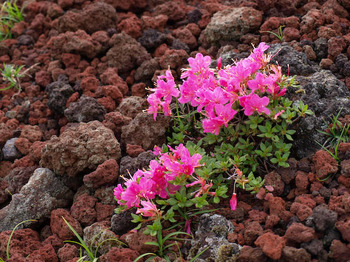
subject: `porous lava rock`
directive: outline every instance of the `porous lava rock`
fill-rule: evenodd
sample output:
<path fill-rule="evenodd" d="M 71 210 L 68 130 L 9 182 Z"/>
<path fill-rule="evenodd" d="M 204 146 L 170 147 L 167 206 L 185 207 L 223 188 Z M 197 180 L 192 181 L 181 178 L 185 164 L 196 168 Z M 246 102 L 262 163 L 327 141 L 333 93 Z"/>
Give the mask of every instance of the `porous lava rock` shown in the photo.
<path fill-rule="evenodd" d="M 48 103 L 47 101 L 48 106 L 52 112 L 59 115 L 63 115 L 64 111 L 66 108 L 66 104 L 68 99 L 74 92 L 74 91 L 71 85 L 70 85 L 67 77 L 63 75 L 59 76 L 57 81 L 53 82 L 46 86 L 46 90 L 45 90 L 48 94 Z"/>
<path fill-rule="evenodd" d="M 109 50 L 106 55 L 108 67 L 117 67 L 119 73 L 125 73 L 131 70 L 140 65 L 145 61 L 151 59 L 150 55 L 144 47 L 132 37 L 124 33 L 120 33 L 113 36 L 110 41 L 112 46 Z"/>
<path fill-rule="evenodd" d="M 59 32 L 63 33 L 67 31 L 72 31 L 83 30 L 89 34 L 102 30 L 106 30 L 113 26 L 116 22 L 117 16 L 115 9 L 110 5 L 103 2 L 97 2 L 87 5 L 80 11 L 69 11 L 59 18 L 57 23 Z"/>
<path fill-rule="evenodd" d="M 39 165 L 52 169 L 56 173 L 62 175 L 75 176 L 81 172 L 88 169 L 91 170 L 96 168 L 100 164 L 109 159 L 119 160 L 121 156 L 121 151 L 120 146 L 112 131 L 96 120 L 88 123 L 82 123 L 74 125 L 66 130 L 58 137 L 54 136 L 50 139 L 42 150 L 42 158 Z"/>
<path fill-rule="evenodd" d="M 39 221 L 42 221 L 49 218 L 52 210 L 62 207 L 67 207 L 70 203 L 73 197 L 72 191 L 63 183 L 62 178 L 58 176 L 50 170 L 46 168 L 39 168 L 34 171 L 27 184 L 22 187 L 18 194 L 14 194 L 10 203 L 5 207 L 0 210 L 0 231 L 11 230 L 19 223 L 23 221 L 35 218 Z M 26 225 L 35 223 L 34 221 L 26 223 L 28 224 Z"/>
<path fill-rule="evenodd" d="M 72 122 L 89 122 L 94 120 L 103 121 L 104 119 L 104 115 L 106 114 L 106 110 L 102 105 L 98 103 L 96 99 L 85 95 L 82 95 L 78 100 L 78 101 L 70 103 L 69 108 L 65 109 L 64 114 L 69 121 Z"/>
<path fill-rule="evenodd" d="M 113 185 L 117 181 L 119 174 L 119 166 L 116 160 L 114 159 L 108 159 L 100 165 L 99 165 L 95 171 L 89 174 L 84 176 L 83 180 L 85 185 L 90 188 L 98 188 L 102 186 L 103 185 L 109 185 L 107 184 Z"/>
<path fill-rule="evenodd" d="M 214 258 L 220 258 L 224 261 L 227 261 L 228 257 L 235 257 L 238 253 L 240 249 L 239 245 L 235 243 L 230 243 L 227 239 L 228 234 L 233 232 L 234 228 L 233 224 L 224 217 L 216 214 L 212 215 L 208 214 L 203 214 L 200 218 L 198 227 L 195 233 L 195 239 L 191 241 L 191 247 L 188 258 L 192 258 L 205 249 L 209 246 L 209 249 L 201 255 L 201 259 L 206 260 L 214 260 Z"/>
<path fill-rule="evenodd" d="M 148 150 L 152 149 L 156 145 L 162 145 L 165 141 L 165 133 L 170 121 L 169 117 L 158 115 L 157 120 L 158 121 L 154 121 L 153 117 L 147 113 L 142 113 L 137 114 L 137 116 L 127 125 L 122 127 L 122 134 L 121 139 L 122 143 L 127 144 L 131 144 L 142 145 L 143 149 Z"/>
<path fill-rule="evenodd" d="M 250 7 L 236 7 L 234 8 L 229 8 L 219 12 L 215 13 L 210 22 L 202 33 L 208 43 L 213 44 L 219 45 L 220 43 L 239 40 L 241 36 L 242 36 L 250 32 L 253 32 L 259 28 L 262 22 L 262 12 Z"/>
<path fill-rule="evenodd" d="M 65 33 L 60 34 L 51 38 L 48 43 L 48 47 L 51 47 L 54 52 L 59 53 L 68 53 L 79 54 L 87 57 L 91 59 L 97 56 L 103 49 L 101 43 L 95 40 L 88 34 L 83 30 L 80 29 L 75 32 L 71 32 L 69 31 Z"/>

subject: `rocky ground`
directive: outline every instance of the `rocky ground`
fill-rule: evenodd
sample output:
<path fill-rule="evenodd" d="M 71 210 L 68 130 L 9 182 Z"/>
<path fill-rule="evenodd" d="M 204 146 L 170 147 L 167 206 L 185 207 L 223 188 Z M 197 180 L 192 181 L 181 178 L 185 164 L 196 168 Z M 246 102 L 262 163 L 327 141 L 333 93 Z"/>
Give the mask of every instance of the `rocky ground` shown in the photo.
<path fill-rule="evenodd" d="M 93 247 L 109 238 L 119 237 L 129 247 L 122 247 L 116 242 L 105 242 L 99 249 L 100 261 L 132 261 L 141 254 L 152 251 L 154 247 L 143 244 L 151 238 L 142 234 L 129 232 L 135 225 L 130 222 L 130 213 L 114 215 L 115 202 L 113 192 L 120 175 L 147 166 L 153 155 L 147 151 L 165 142 L 165 133 L 169 124 L 169 118 L 159 116 L 156 123 L 152 117 L 143 111 L 147 94 L 145 87 L 151 87 L 156 77 L 170 67 L 178 78 L 188 58 L 200 52 L 215 59 L 221 56 L 224 63 L 231 63 L 233 58 L 244 58 L 252 48 L 262 41 L 272 44 L 271 52 L 280 50 L 275 59 L 287 74 L 295 75 L 305 92 L 288 94 L 292 100 L 302 99 L 316 113 L 298 123 L 294 146 L 294 158 L 289 161 L 290 168 L 273 170 L 265 177 L 267 185 L 272 185 L 275 189 L 272 195 L 263 201 L 242 193 L 235 211 L 223 206 L 213 215 L 200 217 L 194 240 L 182 247 L 184 258 L 193 256 L 210 243 L 210 248 L 198 261 L 350 261 L 350 143 L 342 143 L 338 148 L 339 163 L 326 152 L 319 149 L 315 141 L 324 138 L 316 129 L 325 129 L 324 120 L 328 120 L 342 108 L 342 123 L 349 123 L 350 105 L 350 0 L 281 0 L 222 1 L 148 0 L 65 0 L 39 1 L 26 1 L 25 21 L 16 24 L 12 30 L 13 38 L 0 42 L 0 63 L 33 66 L 29 76 L 22 79 L 22 93 L 12 97 L 16 90 L 0 91 L 0 251 L 0 258 L 6 259 L 6 244 L 12 229 L 20 222 L 29 219 L 37 219 L 19 227 L 11 241 L 9 261 L 18 262 L 25 261 L 70 262 L 79 260 L 78 246 L 63 241 L 76 239 L 60 217 L 64 216 L 89 245 L 97 234 Z M 283 43 L 269 31 L 277 32 L 283 26 Z M 0 88 L 6 87 L 6 82 L 0 82 Z"/>

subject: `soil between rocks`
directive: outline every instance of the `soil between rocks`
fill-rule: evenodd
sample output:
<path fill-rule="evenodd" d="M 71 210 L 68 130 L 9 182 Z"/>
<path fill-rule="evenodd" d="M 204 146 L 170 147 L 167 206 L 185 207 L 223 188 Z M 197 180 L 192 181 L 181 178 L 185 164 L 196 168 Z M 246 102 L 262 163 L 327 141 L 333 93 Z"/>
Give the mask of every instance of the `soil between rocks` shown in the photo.
<path fill-rule="evenodd" d="M 147 87 L 151 87 L 156 77 L 170 67 L 177 80 L 188 59 L 199 52 L 217 59 L 220 55 L 231 54 L 238 57 L 263 41 L 272 44 L 281 42 L 270 31 L 278 33 L 279 26 L 283 26 L 283 42 L 304 55 L 299 62 L 332 72 L 344 87 L 350 88 L 350 0 L 309 1 L 253 1 L 217 1 L 115 0 L 93 1 L 73 0 L 25 1 L 25 21 L 16 24 L 12 31 L 14 38 L 0 42 L 0 63 L 33 66 L 29 76 L 22 79 L 23 92 L 14 96 L 15 90 L 0 91 L 0 250 L 0 257 L 5 259 L 7 242 L 13 226 L 29 218 L 37 220 L 19 228 L 12 237 L 9 261 L 78 261 L 80 252 L 76 246 L 62 241 L 74 239 L 74 235 L 61 220 L 63 215 L 88 244 L 101 231 L 97 243 L 109 238 L 118 237 L 128 245 L 127 249 L 115 243 L 106 243 L 99 248 L 100 261 L 133 261 L 136 257 L 153 249 L 143 243 L 151 240 L 140 232 L 131 234 L 130 212 L 117 217 L 113 212 L 116 205 L 112 192 L 122 175 L 147 166 L 153 155 L 146 151 L 165 142 L 165 133 L 170 119 L 159 116 L 157 123 L 143 111 L 146 107 Z M 266 182 L 276 189 L 263 200 L 259 200 L 248 194 L 240 193 L 237 211 L 231 211 L 225 203 L 215 212 L 225 218 L 203 218 L 204 224 L 206 220 L 224 224 L 232 223 L 233 227 L 226 230 L 222 237 L 226 246 L 232 243 L 242 246 L 239 251 L 232 249 L 225 253 L 218 245 L 218 253 L 202 256 L 203 261 L 350 261 L 350 143 L 342 143 L 339 148 L 339 165 L 327 152 L 312 148 L 313 153 L 302 158 L 289 159 L 290 168 L 273 170 L 265 176 Z M 185 258 L 196 243 L 201 243 L 202 233 L 199 226 L 196 242 L 182 248 Z M 348 115 L 340 120 L 348 124 Z M 6 82 L 0 82 L 0 89 L 6 86 Z M 340 89 L 340 84 L 333 86 L 334 90 Z"/>

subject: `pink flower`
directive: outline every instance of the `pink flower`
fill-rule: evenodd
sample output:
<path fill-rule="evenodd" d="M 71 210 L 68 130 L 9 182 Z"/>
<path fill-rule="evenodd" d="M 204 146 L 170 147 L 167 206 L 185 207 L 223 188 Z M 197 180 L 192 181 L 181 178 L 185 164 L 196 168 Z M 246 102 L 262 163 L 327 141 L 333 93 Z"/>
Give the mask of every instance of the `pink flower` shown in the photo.
<path fill-rule="evenodd" d="M 157 208 L 155 204 L 148 200 L 149 201 L 141 201 L 141 206 L 142 204 L 143 208 L 139 208 L 136 212 L 136 214 L 142 214 L 142 216 L 149 217 L 151 217 L 158 218 L 161 213 L 160 212 Z"/>
<path fill-rule="evenodd" d="M 220 131 L 221 126 L 225 123 L 224 122 L 222 119 L 216 118 L 213 118 L 209 119 L 204 119 L 202 122 L 203 128 L 205 133 L 212 133 L 216 135 L 218 135 Z"/>
<path fill-rule="evenodd" d="M 240 102 L 245 111 L 244 110 L 244 114 L 248 116 L 252 115 L 255 111 L 259 113 L 259 114 L 264 113 L 268 115 L 270 114 L 270 110 L 265 107 L 269 104 L 269 99 L 268 97 L 264 97 L 260 98 L 257 94 L 251 94 L 249 95 L 240 97 Z"/>
<path fill-rule="evenodd" d="M 233 110 L 232 107 L 232 103 L 228 103 L 230 104 L 222 105 L 224 104 L 219 104 L 215 105 L 215 111 L 217 115 L 217 118 L 223 121 L 223 124 L 227 127 L 229 121 L 233 119 L 237 112 L 238 111 Z"/>
<path fill-rule="evenodd" d="M 266 85 L 269 83 L 266 80 L 266 79 L 265 75 L 261 73 L 257 73 L 255 79 L 249 80 L 247 83 L 249 88 L 254 91 L 258 90 L 262 92 L 264 92 L 266 89 Z"/>
<path fill-rule="evenodd" d="M 236 210 L 237 204 L 237 197 L 236 193 L 233 193 L 233 194 L 230 200 L 230 204 L 231 210 Z"/>
<path fill-rule="evenodd" d="M 220 58 L 217 60 L 217 66 L 218 70 L 221 70 L 222 64 L 222 57 L 218 57 Z"/>
<path fill-rule="evenodd" d="M 274 117 L 274 118 L 276 121 L 278 117 L 284 112 L 286 111 L 284 110 L 280 110 L 282 111 L 277 112 Z"/>

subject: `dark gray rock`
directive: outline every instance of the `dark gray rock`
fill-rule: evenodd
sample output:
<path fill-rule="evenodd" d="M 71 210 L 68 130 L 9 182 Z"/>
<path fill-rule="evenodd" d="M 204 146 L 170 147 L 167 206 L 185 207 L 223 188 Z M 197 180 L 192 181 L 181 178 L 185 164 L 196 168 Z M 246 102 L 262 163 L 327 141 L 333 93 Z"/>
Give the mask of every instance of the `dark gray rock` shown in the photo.
<path fill-rule="evenodd" d="M 139 154 L 136 158 L 133 158 L 129 156 L 122 157 L 120 163 L 120 174 L 126 177 L 127 177 L 129 172 L 132 176 L 138 169 L 148 169 L 151 160 L 155 159 L 155 155 L 150 151 L 146 151 L 148 152 L 143 152 Z M 119 183 L 121 183 L 125 181 L 120 178 L 119 179 Z"/>
<path fill-rule="evenodd" d="M 15 143 L 18 138 L 12 138 L 8 140 L 7 141 L 3 147 L 2 149 L 3 159 L 8 161 L 12 161 L 16 159 L 19 159 L 22 155 L 17 149 L 15 146 Z"/>
<path fill-rule="evenodd" d="M 69 85 L 67 76 L 62 75 L 58 77 L 58 80 L 46 86 L 46 90 L 45 90 L 48 94 L 48 106 L 52 112 L 59 115 L 63 115 L 64 111 L 66 108 L 66 103 L 68 99 L 74 92 L 73 88 Z"/>
<path fill-rule="evenodd" d="M 297 51 L 286 43 L 281 44 L 277 44 L 271 45 L 267 52 L 270 54 L 275 54 L 271 61 L 274 64 L 278 63 L 282 68 L 282 72 L 285 74 L 289 73 L 290 76 L 297 75 L 307 76 L 314 73 L 319 70 L 318 66 L 316 64 L 312 64 L 310 60 L 308 60 L 306 54 Z"/>
<path fill-rule="evenodd" d="M 324 205 L 319 205 L 313 209 L 313 216 L 312 214 L 314 224 L 317 231 L 324 232 L 334 227 L 336 222 L 337 222 L 338 214 L 332 210 L 328 209 L 328 207 Z"/>
<path fill-rule="evenodd" d="M 178 39 L 177 38 L 172 41 L 172 43 L 171 48 L 175 50 L 184 50 L 189 54 L 191 50 L 190 50 L 189 46 L 185 43 L 184 43 Z"/>
<path fill-rule="evenodd" d="M 314 48 L 313 48 L 316 54 L 318 60 L 320 60 L 324 58 L 327 58 L 328 54 L 328 40 L 325 38 L 318 38 L 314 43 Z"/>
<path fill-rule="evenodd" d="M 142 63 L 136 70 L 135 75 L 135 81 L 138 82 L 143 82 L 149 85 L 149 86 L 153 86 L 152 80 L 151 80 L 154 75 L 155 72 L 160 69 L 160 67 L 158 59 L 154 58 L 153 59 L 147 60 Z"/>
<path fill-rule="evenodd" d="M 133 213 L 131 210 L 127 210 L 123 212 L 122 212 L 119 214 L 115 214 L 112 216 L 111 223 L 111 230 L 116 234 L 120 236 L 126 233 L 136 227 L 136 224 L 130 221 L 134 220 L 133 219 L 131 215 Z"/>
<path fill-rule="evenodd" d="M 18 44 L 19 45 L 33 45 L 35 42 L 33 37 L 29 35 L 21 35 L 17 38 Z"/>
<path fill-rule="evenodd" d="M 196 8 L 189 12 L 187 14 L 188 19 L 189 23 L 196 23 L 200 20 L 202 16 L 202 12 L 200 10 Z"/>
<path fill-rule="evenodd" d="M 125 144 L 141 145 L 144 150 L 148 150 L 152 149 L 156 145 L 160 146 L 165 143 L 165 133 L 169 125 L 170 118 L 163 115 L 157 115 L 157 121 L 154 121 L 153 116 L 147 113 L 140 113 L 127 125 L 122 127 L 121 143 Z"/>
<path fill-rule="evenodd" d="M 24 185 L 26 184 L 37 168 L 37 166 L 34 166 L 30 167 L 18 167 L 12 170 L 5 178 L 5 179 L 8 183 L 8 191 L 12 194 L 20 193 L 19 192 Z"/>
<path fill-rule="evenodd" d="M 19 193 L 13 195 L 10 203 L 0 210 L 0 231 L 11 230 L 19 223 L 25 220 L 31 219 L 35 219 L 41 222 L 50 218 L 51 211 L 55 209 L 67 207 L 71 202 L 73 198 L 73 192 L 68 189 L 57 175 L 50 170 L 45 168 L 36 169 L 26 185 L 22 187 Z M 36 222 L 27 222 L 31 224 Z M 22 229 L 22 226 L 18 227 Z"/>
<path fill-rule="evenodd" d="M 209 247 L 205 252 L 195 260 L 199 262 L 210 261 L 223 261 L 232 262 L 237 260 L 237 257 L 241 247 L 237 244 L 228 242 L 227 238 L 228 234 L 233 232 L 234 228 L 231 222 L 224 217 L 216 214 L 212 215 L 208 214 L 203 214 L 200 218 L 198 228 L 195 233 L 195 239 L 191 241 L 191 250 L 190 248 L 188 259 L 190 259 L 194 257 L 205 249 Z"/>
<path fill-rule="evenodd" d="M 328 231 L 326 231 L 326 233 L 323 239 L 323 243 L 325 248 L 329 248 L 334 240 L 339 240 L 341 239 L 341 235 L 339 231 L 337 229 L 333 228 Z"/>
<path fill-rule="evenodd" d="M 315 256 L 323 249 L 323 245 L 322 241 L 318 239 L 315 239 L 308 243 L 302 243 L 301 246 L 303 248 L 307 251 L 312 255 Z"/>
<path fill-rule="evenodd" d="M 147 29 L 149 30 L 145 30 L 140 38 L 138 38 L 138 42 L 149 51 L 153 51 L 159 46 L 164 43 L 167 39 L 166 34 L 162 33 L 155 29 Z"/>
<path fill-rule="evenodd" d="M 88 96 L 82 95 L 77 102 L 72 102 L 69 106 L 64 112 L 64 114 L 69 121 L 72 122 L 87 122 L 85 123 L 95 120 L 102 121 L 104 120 L 104 116 L 106 112 L 105 108 L 97 102 L 97 100 L 93 98 Z"/>
<path fill-rule="evenodd" d="M 350 100 L 347 98 L 350 96 L 350 92 L 342 81 L 338 80 L 329 70 L 321 70 L 309 76 L 299 76 L 295 78 L 305 92 L 300 95 L 295 93 L 292 88 L 290 90 L 287 95 L 291 100 L 296 101 L 301 100 L 314 112 L 314 116 L 308 116 L 304 118 L 294 126 L 291 127 L 297 131 L 294 137 L 293 148 L 295 155 L 300 158 L 308 156 L 316 152 L 320 147 L 316 142 L 316 141 L 322 144 L 326 139 L 325 135 L 322 134 L 316 130 L 323 130 L 327 128 L 327 123 L 330 123 L 330 119 L 332 115 L 337 115 L 342 108 L 340 117 L 350 113 Z"/>

